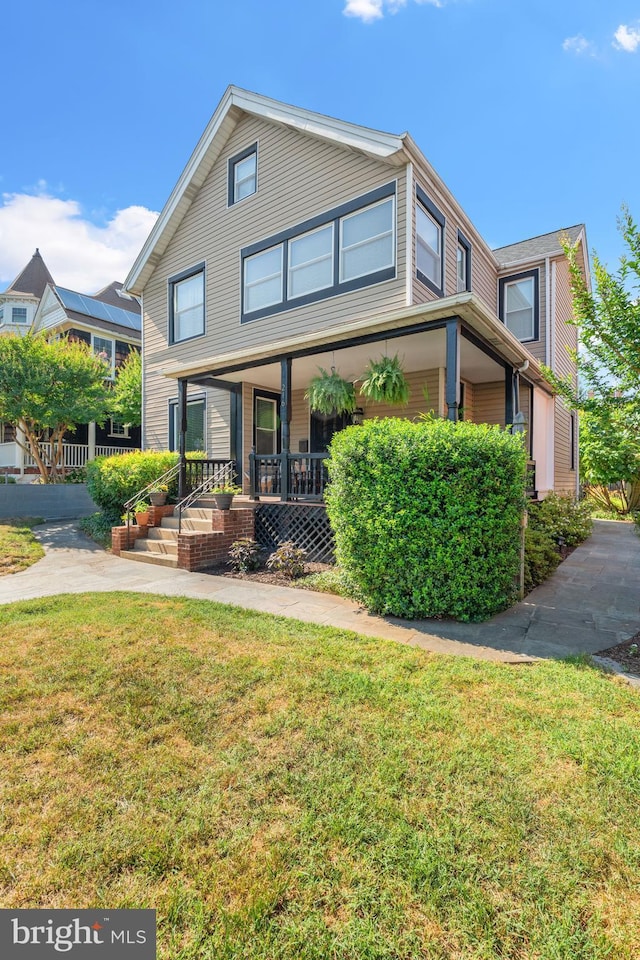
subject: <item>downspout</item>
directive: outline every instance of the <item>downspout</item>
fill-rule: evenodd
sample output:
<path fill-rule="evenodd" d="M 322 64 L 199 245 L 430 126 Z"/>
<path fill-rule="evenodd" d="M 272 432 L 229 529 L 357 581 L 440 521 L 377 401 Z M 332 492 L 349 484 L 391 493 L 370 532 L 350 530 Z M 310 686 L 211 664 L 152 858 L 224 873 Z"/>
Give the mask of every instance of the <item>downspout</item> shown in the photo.
<path fill-rule="evenodd" d="M 545 261 L 545 362 L 546 366 L 551 367 L 551 308 L 550 283 L 550 258 L 546 256 Z"/>

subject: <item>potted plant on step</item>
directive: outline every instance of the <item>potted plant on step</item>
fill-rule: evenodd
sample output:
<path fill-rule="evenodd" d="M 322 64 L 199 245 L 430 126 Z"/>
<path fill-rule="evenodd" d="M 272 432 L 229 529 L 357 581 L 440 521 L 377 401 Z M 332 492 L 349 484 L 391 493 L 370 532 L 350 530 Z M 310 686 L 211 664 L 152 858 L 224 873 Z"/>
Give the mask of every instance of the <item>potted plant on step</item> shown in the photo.
<path fill-rule="evenodd" d="M 166 502 L 168 490 L 168 486 L 165 484 L 157 484 L 149 490 L 149 498 L 152 506 L 163 506 Z"/>
<path fill-rule="evenodd" d="M 217 510 L 230 510 L 234 496 L 242 492 L 241 488 L 233 483 L 224 482 L 213 487 L 211 491 L 211 494 L 216 503 Z"/>
<path fill-rule="evenodd" d="M 142 501 L 135 505 L 134 510 L 137 525 L 146 525 L 149 521 L 149 514 L 150 504 L 146 501 Z"/>

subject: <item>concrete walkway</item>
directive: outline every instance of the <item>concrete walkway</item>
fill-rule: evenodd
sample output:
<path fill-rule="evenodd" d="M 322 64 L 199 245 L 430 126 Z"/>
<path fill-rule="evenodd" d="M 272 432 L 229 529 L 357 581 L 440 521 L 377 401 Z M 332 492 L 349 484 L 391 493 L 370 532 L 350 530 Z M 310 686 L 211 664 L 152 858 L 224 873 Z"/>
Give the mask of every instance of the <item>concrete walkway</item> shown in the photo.
<path fill-rule="evenodd" d="M 372 616 L 351 601 L 331 595 L 172 569 L 120 559 L 108 554 L 78 531 L 72 522 L 45 523 L 34 531 L 46 550 L 45 558 L 26 570 L 0 579 L 0 603 L 64 593 L 132 591 L 207 599 L 398 641 L 433 652 L 464 655 L 503 662 L 525 663 L 539 657 L 562 657 L 583 652 L 593 653 L 633 636 L 640 628 L 640 539 L 632 524 L 596 521 L 592 537 L 565 561 L 551 579 L 531 593 L 524 602 L 480 625 L 434 620 L 410 621 Z"/>

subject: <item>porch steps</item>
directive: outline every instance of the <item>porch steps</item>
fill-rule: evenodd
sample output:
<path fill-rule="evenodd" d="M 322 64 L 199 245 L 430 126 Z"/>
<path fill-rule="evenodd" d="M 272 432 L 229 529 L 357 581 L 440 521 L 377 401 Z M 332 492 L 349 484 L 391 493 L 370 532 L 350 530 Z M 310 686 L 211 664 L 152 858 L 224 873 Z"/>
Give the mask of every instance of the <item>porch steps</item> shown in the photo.
<path fill-rule="evenodd" d="M 136 540 L 132 549 L 121 551 L 120 556 L 127 559 L 148 563 L 177 568 L 177 542 L 179 521 L 177 516 L 171 516 L 162 518 L 161 527 L 152 527 L 148 529 L 147 537 Z M 212 509 L 216 505 L 212 500 L 212 507 L 198 505 L 184 511 L 182 519 L 182 529 L 187 531 L 202 532 L 212 532 Z"/>
<path fill-rule="evenodd" d="M 120 554 L 121 558 L 168 567 L 177 568 L 177 557 L 173 557 L 157 553 L 147 552 L 139 549 L 135 550 L 123 550 Z"/>

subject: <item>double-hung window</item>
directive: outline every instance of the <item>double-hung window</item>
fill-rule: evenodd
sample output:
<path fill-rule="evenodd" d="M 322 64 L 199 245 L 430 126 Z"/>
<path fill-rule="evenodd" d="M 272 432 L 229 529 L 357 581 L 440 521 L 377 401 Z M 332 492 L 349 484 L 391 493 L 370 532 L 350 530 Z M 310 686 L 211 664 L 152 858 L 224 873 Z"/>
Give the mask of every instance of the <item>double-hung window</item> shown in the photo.
<path fill-rule="evenodd" d="M 169 343 L 175 343 L 193 338 L 204 334 L 205 326 L 205 309 L 204 305 L 205 287 L 204 263 L 169 279 Z"/>
<path fill-rule="evenodd" d="M 206 413 L 206 405 L 204 397 L 188 400 L 186 409 L 187 417 L 185 444 L 185 451 L 205 451 Z M 169 429 L 169 446 L 172 451 L 179 449 L 180 432 L 179 407 L 177 400 L 170 400 L 169 405 L 170 414 Z"/>
<path fill-rule="evenodd" d="M 246 313 L 260 310 L 281 302 L 283 298 L 283 245 L 280 244 L 245 260 L 244 299 L 244 306 Z"/>
<path fill-rule="evenodd" d="M 25 324 L 27 321 L 27 307 L 12 307 L 12 322 L 16 324 Z"/>
<path fill-rule="evenodd" d="M 445 218 L 430 200 L 421 188 L 417 186 L 416 219 L 416 267 L 418 279 L 441 297 L 444 293 L 444 238 Z"/>
<path fill-rule="evenodd" d="M 378 272 L 394 265 L 393 198 L 368 207 L 341 220 L 340 247 L 340 283 Z"/>
<path fill-rule="evenodd" d="M 510 331 L 521 341 L 530 341 L 539 339 L 539 315 L 538 270 L 532 270 L 512 277 L 504 278 L 499 281 L 499 305 L 500 317 Z"/>
<path fill-rule="evenodd" d="M 332 286 L 333 277 L 334 224 L 330 224 L 288 241 L 288 298 L 293 299 Z"/>
<path fill-rule="evenodd" d="M 257 166 L 258 162 L 257 153 L 257 142 L 241 152 L 230 158 L 228 164 L 228 207 L 258 192 L 257 191 Z"/>
<path fill-rule="evenodd" d="M 395 183 L 390 183 L 366 195 L 242 250 L 242 322 L 255 319 L 393 278 L 395 273 Z"/>

